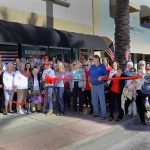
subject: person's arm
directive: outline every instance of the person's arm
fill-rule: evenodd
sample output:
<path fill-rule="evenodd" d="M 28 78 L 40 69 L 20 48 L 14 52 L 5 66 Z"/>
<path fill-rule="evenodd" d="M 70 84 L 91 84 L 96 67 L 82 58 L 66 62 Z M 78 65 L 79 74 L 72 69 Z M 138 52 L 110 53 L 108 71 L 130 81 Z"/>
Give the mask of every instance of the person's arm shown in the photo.
<path fill-rule="evenodd" d="M 7 85 L 8 81 L 7 83 L 6 73 L 4 73 L 3 76 L 3 84 L 5 87 L 6 89 L 7 87 Z"/>
<path fill-rule="evenodd" d="M 98 78 L 99 82 L 100 81 L 104 78 L 107 78 L 108 77 L 108 73 L 105 66 L 103 64 L 101 68 L 103 72 L 103 75 Z"/>

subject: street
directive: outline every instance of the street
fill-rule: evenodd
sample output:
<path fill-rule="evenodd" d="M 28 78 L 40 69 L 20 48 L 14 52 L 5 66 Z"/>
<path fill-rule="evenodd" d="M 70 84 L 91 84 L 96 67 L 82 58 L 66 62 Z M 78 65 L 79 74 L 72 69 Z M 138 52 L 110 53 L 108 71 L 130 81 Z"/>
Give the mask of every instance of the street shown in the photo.
<path fill-rule="evenodd" d="M 67 113 L 66 116 L 55 116 L 57 115 L 46 116 L 43 114 L 34 113 L 36 114 L 23 115 L 25 116 L 19 115 L 12 115 L 4 116 L 0 115 L 0 150 L 34 150 L 32 149 L 40 150 L 74 150 L 78 149 L 81 150 L 86 150 L 90 149 L 95 150 L 126 150 L 124 149 L 133 150 L 149 150 L 150 146 L 149 142 L 150 138 L 149 134 L 150 132 L 149 122 L 147 126 L 140 125 L 136 119 L 136 124 L 133 118 L 124 120 L 120 122 L 116 122 L 114 121 L 110 122 L 107 120 L 101 120 L 98 118 L 93 119 L 89 116 L 83 116 L 76 113 Z"/>

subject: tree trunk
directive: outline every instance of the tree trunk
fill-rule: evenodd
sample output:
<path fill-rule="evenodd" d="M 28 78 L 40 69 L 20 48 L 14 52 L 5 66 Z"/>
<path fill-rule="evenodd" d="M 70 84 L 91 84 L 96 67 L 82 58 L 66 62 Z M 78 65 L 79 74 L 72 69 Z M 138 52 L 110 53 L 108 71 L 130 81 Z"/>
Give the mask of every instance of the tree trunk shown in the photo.
<path fill-rule="evenodd" d="M 116 0 L 116 7 L 115 24 L 115 47 L 116 53 L 115 51 L 116 59 L 119 63 L 121 68 L 124 69 L 125 65 L 125 60 L 124 53 L 126 48 L 128 48 L 129 50 L 130 44 L 130 36 L 129 19 L 129 0 Z"/>

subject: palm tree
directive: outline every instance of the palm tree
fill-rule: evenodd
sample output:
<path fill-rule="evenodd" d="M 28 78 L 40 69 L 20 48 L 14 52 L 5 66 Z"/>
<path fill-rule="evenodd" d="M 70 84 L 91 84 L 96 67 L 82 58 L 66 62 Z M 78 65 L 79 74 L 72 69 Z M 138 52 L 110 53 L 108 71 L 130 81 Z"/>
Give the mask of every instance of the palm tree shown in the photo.
<path fill-rule="evenodd" d="M 121 68 L 123 68 L 124 70 L 125 64 L 124 53 L 125 49 L 129 49 L 130 45 L 130 36 L 129 19 L 129 0 L 116 0 L 116 6 L 115 23 L 115 43 L 116 55 L 116 59 L 119 63 Z"/>

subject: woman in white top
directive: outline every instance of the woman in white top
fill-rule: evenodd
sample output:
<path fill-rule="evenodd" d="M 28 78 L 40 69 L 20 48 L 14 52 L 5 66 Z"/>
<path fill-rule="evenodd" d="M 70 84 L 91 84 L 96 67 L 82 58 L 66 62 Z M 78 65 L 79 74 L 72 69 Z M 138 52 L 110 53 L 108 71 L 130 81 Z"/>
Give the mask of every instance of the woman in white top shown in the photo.
<path fill-rule="evenodd" d="M 146 62 L 144 60 L 140 60 L 139 63 L 139 65 L 138 74 L 142 76 L 143 77 L 144 76 L 146 72 L 145 68 L 146 66 Z"/>
<path fill-rule="evenodd" d="M 13 113 L 12 108 L 12 101 L 14 93 L 14 80 L 13 71 L 13 67 L 14 67 L 12 63 L 8 63 L 7 68 L 8 69 L 4 72 L 3 77 L 4 90 L 5 100 L 5 115 L 7 115 L 8 111 L 8 103 L 9 105 L 9 112 L 12 113 Z"/>
<path fill-rule="evenodd" d="M 114 74 L 115 75 L 117 72 L 118 66 L 119 66 L 118 62 L 114 61 L 112 63 L 112 69 L 109 74 L 109 77 L 107 78 L 112 78 Z M 111 81 L 112 80 L 108 80 L 107 83 L 109 85 Z"/>
<path fill-rule="evenodd" d="M 25 69 L 25 65 L 24 63 L 20 63 L 19 69 L 20 70 L 16 71 L 14 79 L 14 82 L 15 88 L 17 92 L 17 102 L 20 103 L 24 102 L 28 91 L 28 75 Z M 23 114 L 25 113 L 23 109 L 22 110 L 22 105 L 18 104 L 17 106 L 17 110 L 19 114 Z"/>

